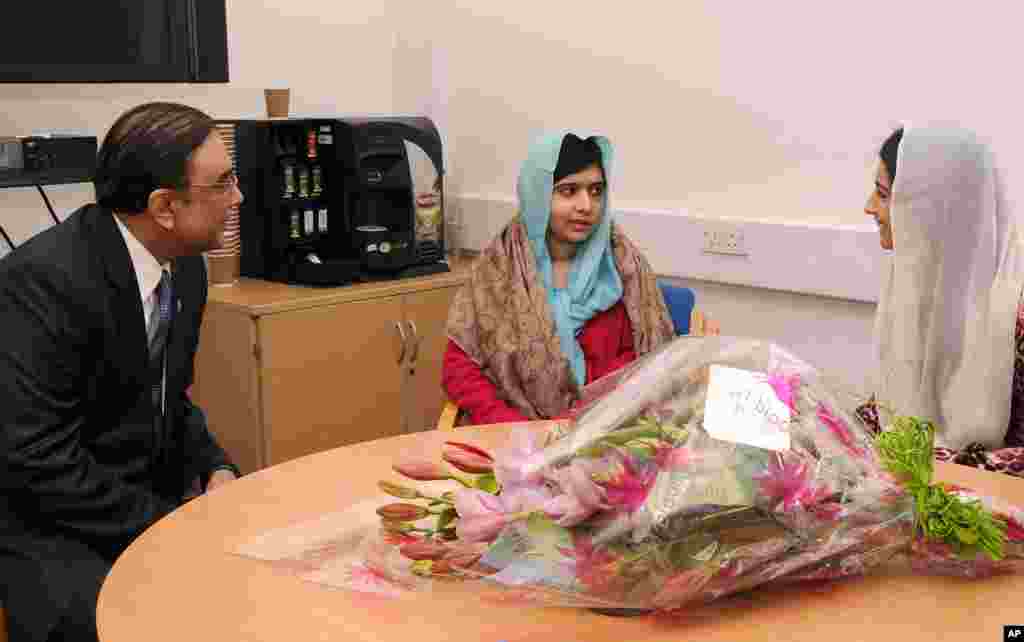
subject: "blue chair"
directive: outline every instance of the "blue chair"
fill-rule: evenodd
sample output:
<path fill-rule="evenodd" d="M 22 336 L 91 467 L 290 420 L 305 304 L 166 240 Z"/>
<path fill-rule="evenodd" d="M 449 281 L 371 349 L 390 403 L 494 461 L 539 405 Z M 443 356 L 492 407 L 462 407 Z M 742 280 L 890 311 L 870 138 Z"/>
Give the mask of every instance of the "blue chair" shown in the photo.
<path fill-rule="evenodd" d="M 659 281 L 658 284 L 672 319 L 676 335 L 686 335 L 690 333 L 691 321 L 695 306 L 695 294 L 690 288 L 675 286 Z"/>

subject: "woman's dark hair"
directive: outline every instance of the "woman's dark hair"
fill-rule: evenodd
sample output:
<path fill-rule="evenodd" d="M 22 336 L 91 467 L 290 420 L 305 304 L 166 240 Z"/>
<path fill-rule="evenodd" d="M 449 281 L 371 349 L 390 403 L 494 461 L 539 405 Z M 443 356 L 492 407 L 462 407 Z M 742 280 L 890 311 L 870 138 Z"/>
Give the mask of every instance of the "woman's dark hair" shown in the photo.
<path fill-rule="evenodd" d="M 94 183 L 98 204 L 104 207 L 124 213 L 139 213 L 146 210 L 150 193 L 159 188 L 187 188 L 187 162 L 193 151 L 205 142 L 215 126 L 213 119 L 202 111 L 184 105 L 172 103 L 149 103 L 134 108 L 120 116 L 106 135 L 98 153 Z"/>
<path fill-rule="evenodd" d="M 561 146 L 557 164 L 553 172 L 553 182 L 556 183 L 566 176 L 576 173 L 596 164 L 604 175 L 603 159 L 600 146 L 593 137 L 582 139 L 574 134 L 570 133 L 564 136 Z"/>
<path fill-rule="evenodd" d="M 890 178 L 890 182 L 895 182 L 898 160 L 898 152 L 899 146 L 903 133 L 903 128 L 899 128 L 889 135 L 881 147 L 879 154 L 885 166 Z"/>

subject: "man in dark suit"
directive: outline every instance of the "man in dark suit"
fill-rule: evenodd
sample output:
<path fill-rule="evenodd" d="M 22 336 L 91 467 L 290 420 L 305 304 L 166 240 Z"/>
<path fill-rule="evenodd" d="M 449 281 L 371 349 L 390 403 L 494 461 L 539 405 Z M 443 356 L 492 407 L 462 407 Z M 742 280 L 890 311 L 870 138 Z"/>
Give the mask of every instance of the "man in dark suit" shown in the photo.
<path fill-rule="evenodd" d="M 123 114 L 107 134 L 98 155 L 95 182 L 97 203 L 80 208 L 60 224 L 40 233 L 0 261 L 0 599 L 6 611 L 10 641 L 97 640 L 95 609 L 101 584 L 117 556 L 148 527 L 178 506 L 192 487 L 211 490 L 237 476 L 237 471 L 207 429 L 204 413 L 187 398 L 208 286 L 202 252 L 221 246 L 225 219 L 242 201 L 230 157 L 209 115 L 182 105 L 153 102 Z"/>

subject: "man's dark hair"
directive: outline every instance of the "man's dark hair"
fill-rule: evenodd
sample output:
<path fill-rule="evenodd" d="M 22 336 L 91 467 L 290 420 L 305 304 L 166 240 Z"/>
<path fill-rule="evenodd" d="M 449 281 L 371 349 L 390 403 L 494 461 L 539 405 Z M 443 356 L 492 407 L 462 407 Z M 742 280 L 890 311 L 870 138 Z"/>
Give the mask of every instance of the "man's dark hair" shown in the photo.
<path fill-rule="evenodd" d="M 134 108 L 120 116 L 106 135 L 98 153 L 94 183 L 98 205 L 124 213 L 139 213 L 146 210 L 150 193 L 159 188 L 187 188 L 187 162 L 194 150 L 204 143 L 215 127 L 214 119 L 197 109 L 176 103 L 147 103 Z"/>
<path fill-rule="evenodd" d="M 898 151 L 904 129 L 900 128 L 891 133 L 882 146 L 879 153 L 881 159 L 885 166 L 890 178 L 891 184 L 895 183 L 898 160 Z"/>

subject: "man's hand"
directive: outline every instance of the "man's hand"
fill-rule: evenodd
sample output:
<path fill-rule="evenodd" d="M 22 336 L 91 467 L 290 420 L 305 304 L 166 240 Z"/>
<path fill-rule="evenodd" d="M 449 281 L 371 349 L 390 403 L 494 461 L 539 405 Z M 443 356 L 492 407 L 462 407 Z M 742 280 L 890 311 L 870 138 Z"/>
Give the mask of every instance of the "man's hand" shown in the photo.
<path fill-rule="evenodd" d="M 219 469 L 212 473 L 207 484 L 206 492 L 208 493 L 223 485 L 236 479 L 235 475 L 232 471 L 225 469 Z"/>

